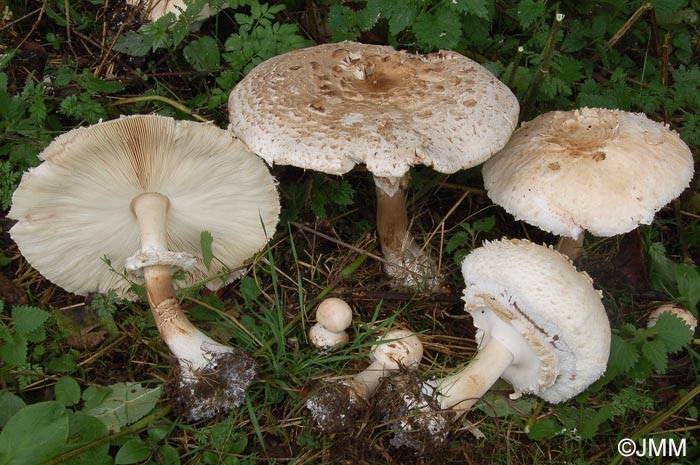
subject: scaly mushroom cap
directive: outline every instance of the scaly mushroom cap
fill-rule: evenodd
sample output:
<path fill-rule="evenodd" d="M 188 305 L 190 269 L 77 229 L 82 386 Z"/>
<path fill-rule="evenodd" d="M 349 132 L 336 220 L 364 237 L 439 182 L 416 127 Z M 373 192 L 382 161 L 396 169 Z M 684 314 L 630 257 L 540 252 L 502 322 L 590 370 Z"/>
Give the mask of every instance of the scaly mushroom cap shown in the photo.
<path fill-rule="evenodd" d="M 555 234 L 577 238 L 585 229 L 598 236 L 609 236 L 629 231 L 641 224 L 650 224 L 658 210 L 681 193 L 688 186 L 693 174 L 693 157 L 688 147 L 675 132 L 641 114 L 614 110 L 585 108 L 567 112 L 556 111 L 543 114 L 522 125 L 513 135 L 503 150 L 487 161 L 483 168 L 484 183 L 491 200 L 519 219 Z"/>
<path fill-rule="evenodd" d="M 82 295 L 114 289 L 123 297 L 135 297 L 128 292 L 129 284 L 119 273 L 124 269 L 126 259 L 140 250 L 139 226 L 130 206 L 132 199 L 145 192 L 159 192 L 170 199 L 167 228 L 169 251 L 190 253 L 196 257 L 196 266 L 176 286 L 185 287 L 222 271 L 223 265 L 234 271 L 253 254 L 264 246 L 276 227 L 280 207 L 275 182 L 264 163 L 228 132 L 214 126 L 153 115 L 141 115 L 122 118 L 71 131 L 56 138 L 40 155 L 43 163 L 25 173 L 14 195 L 9 217 L 18 221 L 10 230 L 11 235 L 30 264 L 52 282 L 70 292 Z M 213 235 L 212 252 L 223 264 L 214 259 L 208 271 L 202 260 L 200 236 L 205 229 Z M 104 264 L 103 257 L 107 258 L 116 272 Z M 209 284 L 214 287 L 223 283 L 217 280 Z"/>
<path fill-rule="evenodd" d="M 552 249 L 523 240 L 501 240 L 485 244 L 468 255 L 462 265 L 466 286 L 464 293 L 465 308 L 473 314 L 477 324 L 479 309 L 490 306 L 500 319 L 511 324 L 526 340 L 532 353 L 536 355 L 534 365 L 528 357 L 515 353 L 513 363 L 501 377 L 511 383 L 517 393 L 533 393 L 552 403 L 562 402 L 578 394 L 601 376 L 606 368 L 610 347 L 611 331 L 600 293 L 593 288 L 591 278 L 584 272 L 578 272 L 566 257 Z M 514 352 L 512 338 L 494 333 L 486 333 L 480 327 L 476 339 L 483 337 L 482 346 L 492 337 Z"/>
<path fill-rule="evenodd" d="M 414 165 L 422 164 L 447 174 L 479 164 L 503 146 L 515 128 L 519 109 L 517 100 L 510 90 L 484 67 L 458 53 L 446 51 L 425 55 L 411 54 L 388 47 L 350 42 L 315 46 L 290 52 L 270 59 L 257 66 L 233 90 L 229 99 L 230 130 L 270 164 L 290 165 L 332 174 L 343 174 L 359 163 L 365 163 L 370 172 L 379 177 L 401 177 Z"/>
<path fill-rule="evenodd" d="M 387 370 L 398 370 L 402 368 L 416 369 L 421 361 L 423 353 L 423 346 L 418 336 L 412 331 L 402 329 L 390 330 L 385 336 L 378 340 L 370 354 L 371 359 L 381 362 Z"/>

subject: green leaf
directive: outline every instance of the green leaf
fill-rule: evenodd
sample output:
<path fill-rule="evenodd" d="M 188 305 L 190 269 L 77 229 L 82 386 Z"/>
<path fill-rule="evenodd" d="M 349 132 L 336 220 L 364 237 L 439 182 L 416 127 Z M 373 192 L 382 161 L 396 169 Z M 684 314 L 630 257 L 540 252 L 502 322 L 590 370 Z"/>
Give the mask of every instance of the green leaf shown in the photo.
<path fill-rule="evenodd" d="M 647 360 L 651 363 L 657 373 L 664 374 L 667 367 L 667 348 L 662 340 L 653 340 L 645 342 L 642 346 L 642 353 Z"/>
<path fill-rule="evenodd" d="M 482 19 L 489 20 L 489 12 L 485 0 L 449 0 L 448 6 L 452 9 L 460 13 L 464 13 L 473 15 Z"/>
<path fill-rule="evenodd" d="M 202 251 L 202 258 L 205 265 L 209 270 L 213 257 L 212 245 L 213 243 L 213 237 L 209 231 L 202 231 L 200 234 L 200 243 Z"/>
<path fill-rule="evenodd" d="M 459 231 L 452 235 L 447 244 L 445 249 L 447 253 L 452 253 L 457 249 L 465 246 L 469 241 L 471 235 L 464 231 Z"/>
<path fill-rule="evenodd" d="M 180 460 L 179 452 L 172 446 L 167 444 L 162 446 L 158 449 L 158 454 L 160 457 L 160 461 L 157 463 L 164 465 L 180 465 L 181 461 Z"/>
<path fill-rule="evenodd" d="M 671 295 L 675 294 L 676 286 L 675 269 L 678 265 L 666 256 L 666 251 L 663 245 L 658 242 L 653 242 L 648 249 L 648 253 L 650 260 L 650 279 L 651 287 L 655 290 L 667 293 Z"/>
<path fill-rule="evenodd" d="M 614 372 L 619 373 L 625 373 L 629 372 L 639 359 L 639 353 L 637 347 L 614 333 L 611 338 L 611 344 L 610 355 L 608 363 L 608 368 Z"/>
<path fill-rule="evenodd" d="M 533 424 L 529 431 L 526 432 L 529 439 L 536 440 L 549 439 L 561 433 L 563 429 L 562 425 L 550 418 L 546 418 Z"/>
<path fill-rule="evenodd" d="M 115 465 L 127 465 L 145 461 L 151 454 L 151 447 L 146 444 L 141 438 L 133 438 L 129 440 L 120 448 L 115 457 Z"/>
<path fill-rule="evenodd" d="M 367 3 L 367 10 L 373 11 L 377 11 L 381 17 L 387 19 L 389 24 L 389 32 L 395 36 L 410 26 L 414 22 L 420 11 L 420 4 L 413 1 L 406 1 L 398 2 L 394 0 L 369 0 Z"/>
<path fill-rule="evenodd" d="M 260 289 L 254 278 L 248 276 L 244 276 L 240 281 L 239 289 L 244 298 L 245 302 L 250 302 L 255 300 L 261 293 Z"/>
<path fill-rule="evenodd" d="M 64 453 L 94 442 L 106 437 L 109 433 L 104 423 L 97 419 L 81 412 L 75 412 L 72 416 L 69 423 L 69 441 L 61 452 Z M 95 446 L 64 462 L 65 465 L 112 465 L 112 459 L 109 454 L 110 442 Z"/>
<path fill-rule="evenodd" d="M 15 367 L 27 364 L 28 344 L 27 340 L 23 335 L 0 332 L 0 339 L 4 339 L 4 343 L 0 345 L 0 360 L 4 361 L 9 365 Z"/>
<path fill-rule="evenodd" d="M 81 396 L 81 389 L 79 384 L 73 378 L 65 376 L 59 379 L 54 388 L 56 400 L 66 406 L 71 406 L 80 402 Z"/>
<path fill-rule="evenodd" d="M 47 311 L 31 306 L 20 305 L 12 308 L 12 318 L 14 326 L 14 331 L 18 334 L 26 336 L 32 333 L 42 326 L 49 319 L 50 315 Z"/>
<path fill-rule="evenodd" d="M 664 343 L 666 350 L 670 353 L 675 353 L 681 350 L 691 343 L 693 338 L 693 330 L 688 326 L 684 320 L 669 312 L 662 312 L 653 328 L 656 330 L 657 337 Z"/>
<path fill-rule="evenodd" d="M 540 0 L 520 0 L 515 8 L 515 16 L 517 17 L 521 27 L 524 30 L 528 29 L 531 25 L 545 14 L 546 10 L 546 5 L 544 1 Z"/>
<path fill-rule="evenodd" d="M 213 69 L 219 67 L 221 58 L 220 53 L 219 46 L 216 40 L 210 36 L 204 36 L 191 43 L 184 47 L 183 52 L 184 57 L 189 64 L 197 71 L 204 71 Z"/>
<path fill-rule="evenodd" d="M 700 300 L 700 275 L 696 269 L 688 264 L 683 263 L 676 266 L 674 274 L 679 295 L 682 300 L 688 304 L 689 308 L 694 309 Z"/>
<path fill-rule="evenodd" d="M 103 421 L 111 432 L 117 432 L 123 427 L 141 419 L 151 411 L 161 396 L 161 387 L 151 388 L 144 388 L 138 383 L 120 383 L 109 386 L 111 391 L 99 404 L 83 407 L 83 413 L 93 416 Z"/>
<path fill-rule="evenodd" d="M 459 17 L 446 8 L 433 13 L 421 13 L 413 24 L 413 31 L 421 47 L 425 51 L 429 51 L 435 49 L 451 49 L 455 47 L 462 33 Z"/>
<path fill-rule="evenodd" d="M 4 465 L 34 465 L 42 463 L 58 454 L 67 442 L 69 433 L 69 412 L 58 402 L 50 401 L 33 404 L 23 408 L 12 417 L 0 434 L 0 462 Z"/>
<path fill-rule="evenodd" d="M 121 53 L 136 57 L 143 57 L 151 50 L 151 43 L 145 39 L 147 38 L 135 31 L 128 31 L 120 36 L 114 45 L 113 49 L 118 52 Z"/>
<path fill-rule="evenodd" d="M 0 391 L 0 428 L 4 428 L 11 417 L 24 407 L 27 405 L 24 400 L 12 393 L 5 391 Z"/>

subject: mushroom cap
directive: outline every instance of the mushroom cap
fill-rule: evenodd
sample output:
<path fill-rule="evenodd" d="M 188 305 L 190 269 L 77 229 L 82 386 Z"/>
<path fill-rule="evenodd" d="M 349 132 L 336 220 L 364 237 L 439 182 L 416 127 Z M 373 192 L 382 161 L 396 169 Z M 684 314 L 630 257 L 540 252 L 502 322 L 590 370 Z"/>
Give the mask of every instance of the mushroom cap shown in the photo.
<path fill-rule="evenodd" d="M 688 186 L 693 174 L 693 158 L 689 148 L 674 131 L 642 114 L 616 110 L 584 108 L 578 110 L 549 112 L 523 124 L 512 136 L 506 147 L 483 165 L 484 184 L 491 200 L 519 219 L 555 234 L 577 238 L 585 229 L 598 236 L 611 236 L 632 230 L 640 224 L 650 224 L 658 210 L 681 193 Z"/>
<path fill-rule="evenodd" d="M 465 307 L 474 316 L 475 323 L 479 323 L 477 316 L 484 307 L 491 308 L 500 319 L 508 323 L 520 333 L 537 356 L 534 364 L 526 356 L 521 364 L 517 352 L 511 365 L 501 377 L 511 383 L 517 393 L 532 393 L 552 403 L 562 402 L 578 394 L 601 376 L 606 368 L 610 349 L 611 331 L 605 310 L 601 301 L 601 293 L 594 289 L 591 278 L 584 272 L 578 272 L 567 258 L 553 249 L 522 240 L 501 240 L 487 243 L 467 255 L 462 265 L 466 286 L 464 293 Z M 481 347 L 493 337 L 511 350 L 513 338 L 495 331 L 488 333 L 482 326 L 477 334 Z M 499 325 L 488 321 L 485 326 L 496 330 Z"/>
<path fill-rule="evenodd" d="M 652 327 L 657 323 L 659 316 L 663 313 L 671 313 L 685 322 L 694 332 L 697 327 L 697 320 L 693 314 L 689 310 L 672 303 L 668 303 L 660 306 L 650 313 L 647 324 L 647 327 Z"/>
<path fill-rule="evenodd" d="M 9 217 L 18 221 L 9 232 L 30 264 L 52 282 L 70 292 L 82 295 L 115 289 L 121 297 L 135 298 L 129 291 L 130 284 L 120 275 L 128 258 L 140 250 L 140 232 L 137 220 L 129 205 L 133 198 L 145 192 L 157 192 L 168 197 L 170 205 L 167 215 L 168 250 L 189 253 L 196 257 L 196 265 L 183 279 L 174 281 L 177 287 L 186 287 L 222 271 L 225 265 L 237 276 L 244 261 L 264 246 L 276 227 L 280 206 L 275 182 L 264 162 L 248 151 L 244 144 L 232 137 L 229 132 L 208 124 L 185 121 L 154 115 L 140 115 L 121 118 L 73 130 L 58 137 L 39 155 L 44 162 L 25 173 L 14 195 Z M 207 230 L 213 237 L 212 250 L 215 258 L 207 269 L 203 262 L 200 242 L 201 232 Z M 207 284 L 214 288 L 224 283 L 217 279 Z M 103 262 L 103 257 L 109 260 L 113 270 Z"/>
<path fill-rule="evenodd" d="M 480 164 L 503 146 L 516 126 L 519 109 L 517 99 L 509 89 L 484 67 L 458 53 L 446 51 L 424 55 L 410 54 L 388 46 L 368 45 L 352 41 L 310 47 L 289 52 L 262 62 L 235 86 L 229 97 L 229 129 L 270 164 L 290 165 L 332 174 L 346 174 L 356 163 L 365 163 L 369 171 L 380 177 L 401 177 L 414 165 L 423 164 L 445 174 Z"/>
<path fill-rule="evenodd" d="M 341 332 L 348 328 L 352 322 L 352 309 L 344 300 L 333 297 L 324 300 L 319 304 L 316 310 L 316 321 L 328 330 L 334 332 Z"/>
<path fill-rule="evenodd" d="M 380 362 L 389 370 L 397 370 L 401 368 L 416 369 L 419 364 L 423 354 L 423 346 L 419 338 L 413 331 L 400 329 L 390 331 L 376 342 L 370 355 L 371 358 Z"/>

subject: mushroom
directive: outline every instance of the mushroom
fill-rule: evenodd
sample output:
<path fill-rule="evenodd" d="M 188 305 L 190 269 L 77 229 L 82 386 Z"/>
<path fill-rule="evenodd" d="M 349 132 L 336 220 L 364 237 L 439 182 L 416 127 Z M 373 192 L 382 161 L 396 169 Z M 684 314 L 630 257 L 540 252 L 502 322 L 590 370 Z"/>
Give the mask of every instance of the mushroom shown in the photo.
<path fill-rule="evenodd" d="M 413 403 L 404 400 L 403 415 L 399 415 L 403 432 L 398 432 L 393 444 L 416 446 L 409 433 L 430 433 L 430 441 L 441 443 L 447 435 L 443 426 L 449 423 L 445 418 L 461 415 L 470 409 L 500 377 L 507 381 L 514 387 L 513 398 L 526 394 L 534 394 L 551 403 L 560 403 L 580 393 L 601 376 L 606 368 L 611 343 L 611 331 L 599 291 L 595 290 L 589 275 L 575 270 L 568 258 L 552 249 L 523 240 L 501 240 L 485 244 L 468 255 L 462 265 L 466 286 L 464 292 L 465 309 L 470 313 L 477 331 L 478 354 L 465 368 L 440 379 L 427 381 L 422 387 L 420 396 L 407 396 Z M 376 402 L 383 406 L 384 398 Z"/>
<path fill-rule="evenodd" d="M 349 336 L 345 330 L 349 327 L 352 321 L 352 309 L 344 300 L 337 298 L 329 298 L 322 301 L 318 306 L 316 310 L 316 317 L 317 323 L 312 326 L 309 331 L 309 339 L 312 345 L 320 349 L 327 349 L 349 340 Z"/>
<path fill-rule="evenodd" d="M 120 272 L 126 268 L 133 282 L 144 282 L 153 316 L 163 339 L 179 362 L 178 394 L 184 415 L 193 420 L 209 417 L 237 406 L 243 401 L 247 387 L 255 377 L 256 367 L 252 357 L 241 350 L 216 342 L 192 325 L 178 303 L 175 287 L 183 288 L 204 281 L 213 289 L 240 275 L 243 262 L 263 246 L 276 227 L 280 207 L 275 182 L 264 163 L 225 131 L 211 125 L 152 115 L 141 115 L 122 118 L 71 131 L 56 138 L 39 156 L 44 162 L 26 173 L 14 194 L 9 217 L 18 221 L 9 232 L 30 264 L 56 285 L 80 295 L 114 289 L 122 298 L 135 299 L 130 283 Z M 216 258 L 206 267 L 200 248 L 200 235 L 205 229 L 213 236 L 212 251 Z M 177 270 L 188 271 L 175 281 L 171 277 Z"/>
<path fill-rule="evenodd" d="M 693 314 L 688 310 L 678 305 L 671 303 L 667 303 L 658 307 L 653 311 L 650 314 L 647 321 L 647 327 L 651 327 L 655 326 L 661 314 L 665 313 L 669 313 L 684 321 L 691 329 L 694 332 L 697 327 L 697 320 Z"/>
<path fill-rule="evenodd" d="M 423 354 L 423 347 L 417 335 L 411 331 L 402 329 L 396 329 L 390 331 L 376 341 L 370 354 L 372 362 L 367 368 L 347 381 L 338 383 L 326 383 L 306 401 L 306 406 L 309 411 L 313 421 L 322 432 L 327 433 L 344 431 L 349 428 L 351 423 L 361 416 L 367 408 L 367 401 L 379 385 L 381 379 L 392 373 L 402 370 L 417 370 Z"/>
<path fill-rule="evenodd" d="M 597 236 L 606 237 L 631 231 L 640 224 L 650 224 L 658 210 L 679 195 L 688 186 L 693 175 L 693 158 L 689 148 L 674 131 L 642 114 L 608 109 L 583 108 L 578 110 L 549 112 L 521 125 L 503 149 L 484 164 L 482 172 L 488 196 L 512 215 L 546 231 L 573 239 L 561 241 L 560 250 L 573 259 L 579 256 L 585 230 Z"/>
<path fill-rule="evenodd" d="M 255 67 L 230 93 L 228 108 L 231 131 L 270 164 L 289 165 L 340 176 L 363 162 L 373 176 L 377 198 L 377 231 L 385 262 L 385 269 L 396 285 L 433 288 L 440 284 L 435 264 L 416 243 L 408 229 L 409 222 L 405 201 L 410 167 L 422 164 L 444 173 L 451 173 L 480 164 L 503 146 L 516 126 L 519 109 L 517 99 L 509 89 L 484 67 L 456 52 L 446 51 L 423 55 L 406 53 L 387 46 L 369 45 L 353 42 L 343 42 L 300 49 L 271 58 Z"/>
<path fill-rule="evenodd" d="M 127 4 L 142 8 L 144 11 L 148 20 L 154 22 L 169 13 L 173 13 L 177 19 L 181 13 L 187 9 L 189 5 L 183 0 L 127 0 Z M 203 20 L 217 14 L 218 10 L 205 3 L 197 14 L 196 21 L 192 24 L 191 28 L 194 32 L 199 29 Z"/>

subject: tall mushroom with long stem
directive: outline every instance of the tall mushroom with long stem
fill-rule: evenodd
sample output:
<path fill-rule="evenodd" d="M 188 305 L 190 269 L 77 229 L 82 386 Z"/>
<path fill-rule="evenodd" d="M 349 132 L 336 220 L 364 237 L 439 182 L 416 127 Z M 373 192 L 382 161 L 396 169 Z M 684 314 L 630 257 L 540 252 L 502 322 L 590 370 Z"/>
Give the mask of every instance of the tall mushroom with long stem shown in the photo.
<path fill-rule="evenodd" d="M 363 162 L 373 177 L 377 196 L 376 216 L 378 237 L 386 263 L 385 270 L 396 285 L 432 288 L 439 284 L 438 271 L 434 262 L 417 243 L 410 232 L 405 198 L 409 184 L 409 171 L 412 166 L 425 165 L 443 173 L 451 173 L 480 164 L 503 146 L 515 128 L 518 119 L 519 105 L 513 93 L 483 66 L 455 52 L 447 51 L 423 55 L 407 53 L 388 46 L 369 45 L 353 42 L 343 42 L 300 49 L 269 59 L 255 67 L 231 92 L 228 106 L 230 130 L 270 164 L 290 165 L 340 176 Z"/>
<path fill-rule="evenodd" d="M 280 208 L 275 182 L 264 163 L 227 132 L 211 125 L 152 115 L 122 118 L 71 131 L 55 139 L 40 155 L 43 163 L 26 173 L 14 194 L 9 217 L 18 221 L 9 232 L 28 262 L 54 284 L 79 295 L 115 289 L 120 296 L 132 299 L 131 284 L 119 271 L 127 269 L 132 281 L 145 283 L 149 304 L 162 338 L 179 361 L 178 400 L 185 416 L 193 420 L 209 417 L 239 405 L 256 373 L 255 361 L 244 352 L 215 341 L 196 328 L 187 318 L 177 300 L 176 289 L 204 281 L 213 289 L 240 275 L 242 264 L 266 243 L 276 226 Z M 209 231 L 213 239 L 212 252 L 216 258 L 207 268 L 202 257 L 200 238 L 203 230 Z M 173 272 L 186 271 L 181 280 L 173 281 Z"/>
<path fill-rule="evenodd" d="M 509 382 L 515 390 L 514 396 L 534 394 L 551 403 L 560 403 L 580 393 L 601 376 L 606 368 L 610 347 L 611 331 L 599 290 L 595 290 L 588 275 L 577 271 L 566 257 L 552 249 L 523 240 L 502 240 L 485 244 L 467 256 L 462 265 L 466 287 L 464 293 L 465 308 L 471 315 L 477 330 L 478 354 L 465 368 L 441 379 L 428 381 L 416 394 L 399 396 L 400 403 L 377 402 L 381 406 L 386 403 L 384 415 L 387 421 L 399 419 L 401 426 L 393 444 L 421 447 L 420 442 L 415 440 L 416 434 L 425 442 L 439 443 L 445 439 L 444 414 L 454 413 L 458 416 L 468 411 L 500 377 Z"/>
<path fill-rule="evenodd" d="M 486 161 L 482 170 L 487 193 L 491 200 L 519 219 L 562 237 L 559 249 L 573 259 L 580 255 L 584 230 L 603 238 L 633 230 L 640 224 L 650 224 L 658 210 L 675 198 L 688 186 L 693 175 L 694 163 L 690 149 L 674 131 L 642 114 L 608 109 L 582 108 L 577 110 L 547 112 L 521 125 L 501 151 Z"/>

